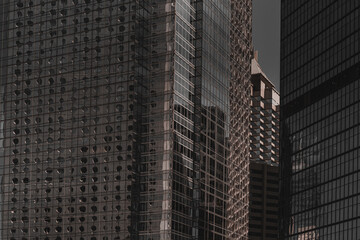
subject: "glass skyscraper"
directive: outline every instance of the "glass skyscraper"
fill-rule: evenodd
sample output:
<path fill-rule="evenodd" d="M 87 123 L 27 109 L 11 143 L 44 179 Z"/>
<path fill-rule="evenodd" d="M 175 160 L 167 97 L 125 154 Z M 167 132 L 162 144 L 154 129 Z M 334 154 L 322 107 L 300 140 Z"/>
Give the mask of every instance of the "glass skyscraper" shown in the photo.
<path fill-rule="evenodd" d="M 282 176 L 281 207 L 281 231 L 283 239 L 360 239 L 360 166 L 359 161 L 360 151 L 359 147 L 360 97 L 360 51 L 359 47 L 360 27 L 360 2 L 355 0 L 339 1 L 328 1 L 282 0 L 281 45 L 281 172 Z"/>
<path fill-rule="evenodd" d="M 5 0 L 0 2 L 1 16 L 1 75 L 0 130 L 1 187 L 1 233 L 3 239 L 110 240 L 130 239 L 135 240 L 196 239 L 245 239 L 247 222 L 248 152 L 251 44 L 251 1 L 129 0 Z"/>

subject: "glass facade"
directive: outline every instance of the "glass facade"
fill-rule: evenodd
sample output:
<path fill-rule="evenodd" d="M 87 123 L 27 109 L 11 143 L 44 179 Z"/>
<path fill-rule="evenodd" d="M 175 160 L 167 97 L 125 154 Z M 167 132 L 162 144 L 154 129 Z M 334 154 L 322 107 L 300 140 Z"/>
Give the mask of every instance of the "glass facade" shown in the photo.
<path fill-rule="evenodd" d="M 359 100 L 360 76 L 359 72 L 360 2 L 355 0 L 343 1 L 307 1 L 303 0 L 291 1 L 283 0 L 282 5 L 281 69 L 281 171 L 282 177 L 281 204 L 281 231 L 283 239 L 360 239 L 360 226 L 359 157 Z"/>
<path fill-rule="evenodd" d="M 196 119 L 198 119 L 198 129 L 200 141 L 198 145 L 199 173 L 200 195 L 199 208 L 199 239 L 226 239 L 226 202 L 228 198 L 227 194 L 228 188 L 226 178 L 227 171 L 226 162 L 229 150 L 229 95 L 230 73 L 230 24 L 229 20 L 231 10 L 230 5 L 230 1 L 199 1 L 197 4 L 197 24 L 196 79 L 196 94 L 195 98 L 196 106 Z"/>
<path fill-rule="evenodd" d="M 241 176 L 235 171 L 229 181 L 229 165 L 246 172 L 249 154 L 240 149 L 248 147 L 246 137 L 236 140 L 248 127 L 250 67 L 251 33 L 251 1 L 238 1 L 142 0 L 138 1 L 88 0 L 23 0 L 1 1 L 1 36 L 3 40 L 1 48 L 1 80 L 0 149 L 2 185 L 1 204 L 1 233 L 3 239 L 107 240 L 112 239 L 156 240 L 175 239 L 226 239 L 230 236 L 239 236 L 246 225 L 246 220 L 228 219 L 228 210 L 241 205 L 245 213 L 246 205 L 242 201 L 246 196 L 229 188 L 245 190 L 247 182 L 238 181 Z M 237 103 L 237 116 L 230 115 L 231 104 Z M 231 155 L 231 146 L 236 146 L 236 153 Z M 236 102 L 240 95 L 244 101 L 240 104 Z M 226 204 L 230 199 L 238 205 Z M 234 23 L 243 22 L 240 29 Z M 231 48 L 235 42 L 243 45 Z M 230 52 L 235 49 L 239 56 Z M 236 94 L 229 93 L 236 89 Z"/>

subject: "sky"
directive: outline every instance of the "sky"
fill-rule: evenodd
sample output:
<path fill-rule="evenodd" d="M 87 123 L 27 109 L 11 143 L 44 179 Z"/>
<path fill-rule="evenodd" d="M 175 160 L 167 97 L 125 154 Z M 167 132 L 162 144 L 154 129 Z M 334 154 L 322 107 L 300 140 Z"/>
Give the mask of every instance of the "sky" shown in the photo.
<path fill-rule="evenodd" d="M 258 50 L 259 58 L 259 63 L 263 71 L 268 77 L 275 85 L 278 91 L 280 88 L 280 18 L 280 6 L 281 0 L 253 0 L 253 42 L 255 50 Z"/>

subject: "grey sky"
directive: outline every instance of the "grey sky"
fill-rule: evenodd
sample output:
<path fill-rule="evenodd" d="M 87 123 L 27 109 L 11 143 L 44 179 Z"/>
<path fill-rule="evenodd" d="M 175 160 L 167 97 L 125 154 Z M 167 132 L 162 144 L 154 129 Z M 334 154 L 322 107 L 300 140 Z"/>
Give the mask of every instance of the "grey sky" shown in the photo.
<path fill-rule="evenodd" d="M 259 54 L 259 63 L 261 67 L 264 72 L 268 77 L 275 85 L 278 90 L 280 90 L 280 83 L 279 85 L 280 77 L 280 6 L 281 0 L 253 0 L 253 41 L 255 50 L 258 50 Z"/>

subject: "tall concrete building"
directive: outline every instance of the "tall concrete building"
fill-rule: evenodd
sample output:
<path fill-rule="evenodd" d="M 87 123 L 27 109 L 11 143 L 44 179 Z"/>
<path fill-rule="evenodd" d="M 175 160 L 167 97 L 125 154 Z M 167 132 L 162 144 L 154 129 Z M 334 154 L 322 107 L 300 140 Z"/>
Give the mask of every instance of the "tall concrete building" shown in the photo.
<path fill-rule="evenodd" d="M 275 87 L 262 70 L 258 63 L 257 54 L 256 52 L 252 63 L 252 69 L 251 120 L 251 143 L 250 152 L 251 156 L 250 161 L 250 185 L 249 190 L 250 194 L 249 211 L 249 240 L 278 239 L 278 225 L 279 203 L 279 131 L 280 97 Z"/>
<path fill-rule="evenodd" d="M 230 34 L 231 44 L 231 68 L 230 95 L 230 136 L 229 140 L 230 148 L 229 158 L 227 164 L 228 168 L 229 188 L 228 195 L 229 199 L 227 208 L 228 216 L 228 223 L 229 239 L 238 239 L 243 240 L 248 239 L 248 230 L 249 218 L 248 214 L 249 208 L 249 169 L 250 147 L 250 127 L 251 81 L 252 38 L 252 0 L 232 0 L 231 5 L 232 9 L 231 14 L 231 30 Z"/>
<path fill-rule="evenodd" d="M 251 112 L 251 160 L 264 162 L 270 165 L 279 165 L 279 132 L 280 96 L 273 83 L 268 78 L 262 70 L 258 62 L 256 54 L 252 61 L 252 73 Z"/>
<path fill-rule="evenodd" d="M 0 2 L 1 15 L 1 117 L 0 121 L 2 205 L 2 239 L 80 240 L 131 239 L 137 240 L 194 239 L 246 239 L 248 201 L 249 141 L 251 34 L 251 0 L 217 0 L 200 1 L 178 0 L 130 0 L 124 1 L 102 0 L 5 0 Z"/>
<path fill-rule="evenodd" d="M 359 158 L 360 86 L 360 51 L 359 47 L 360 27 L 360 2 L 355 0 L 343 1 L 292 1 L 282 0 L 281 47 L 281 155 L 280 159 L 282 180 L 281 205 L 281 233 L 283 239 L 360 239 L 360 190 L 359 186 L 360 172 Z"/>

